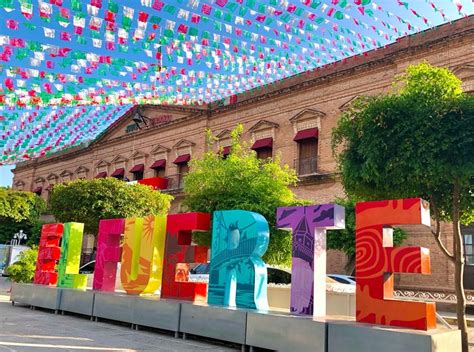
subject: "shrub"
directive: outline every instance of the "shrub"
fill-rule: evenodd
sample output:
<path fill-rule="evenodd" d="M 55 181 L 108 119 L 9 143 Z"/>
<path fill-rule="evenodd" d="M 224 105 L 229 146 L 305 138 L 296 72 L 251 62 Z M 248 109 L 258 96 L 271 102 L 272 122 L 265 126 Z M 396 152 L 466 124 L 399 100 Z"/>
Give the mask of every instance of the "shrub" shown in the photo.
<path fill-rule="evenodd" d="M 9 275 L 9 279 L 14 282 L 19 283 L 30 283 L 33 281 L 36 265 L 38 254 L 38 248 L 35 246 L 30 249 L 23 251 L 19 256 L 19 260 L 14 263 L 6 268 L 6 270 Z"/>

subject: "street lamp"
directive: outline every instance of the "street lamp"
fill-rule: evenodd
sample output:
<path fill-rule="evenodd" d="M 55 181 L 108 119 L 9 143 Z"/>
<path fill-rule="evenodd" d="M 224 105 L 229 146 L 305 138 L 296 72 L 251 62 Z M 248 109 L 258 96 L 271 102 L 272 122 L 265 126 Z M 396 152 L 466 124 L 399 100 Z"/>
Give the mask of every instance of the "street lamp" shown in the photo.
<path fill-rule="evenodd" d="M 12 245 L 20 245 L 21 241 L 27 239 L 27 237 L 26 233 L 23 232 L 23 230 L 19 230 L 19 232 L 15 233 L 12 241 L 11 242 Z"/>

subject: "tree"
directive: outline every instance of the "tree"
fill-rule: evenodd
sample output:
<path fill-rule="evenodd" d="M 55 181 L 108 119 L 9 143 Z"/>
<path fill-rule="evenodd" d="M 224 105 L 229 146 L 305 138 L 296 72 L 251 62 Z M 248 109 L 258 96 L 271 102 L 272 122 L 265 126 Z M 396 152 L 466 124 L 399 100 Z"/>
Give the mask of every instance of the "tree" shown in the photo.
<path fill-rule="evenodd" d="M 345 253 L 348 259 L 348 262 L 345 269 L 350 276 L 354 273 L 355 265 L 355 207 L 356 201 L 363 201 L 360 199 L 358 200 L 354 197 L 350 197 L 346 198 L 336 198 L 335 203 L 345 207 L 345 229 L 341 230 L 327 230 L 327 248 L 332 249 L 339 250 Z M 407 236 L 405 232 L 402 229 L 395 227 L 393 234 L 393 242 L 394 246 L 399 246 Z"/>
<path fill-rule="evenodd" d="M 26 220 L 30 220 L 37 219 L 45 208 L 45 204 L 43 200 L 34 193 L 31 192 L 17 191 L 7 188 L 0 187 L 0 218 L 7 218 L 18 222 Z"/>
<path fill-rule="evenodd" d="M 259 213 L 264 216 L 269 223 L 271 233 L 269 247 L 263 259 L 270 264 L 287 266 L 291 265 L 291 256 L 292 240 L 289 232 L 276 229 L 276 208 L 280 207 L 303 204 L 296 200 L 294 194 L 288 187 L 297 183 L 296 173 L 286 165 L 282 166 L 278 157 L 273 160 L 269 158 L 264 160 L 258 159 L 256 153 L 245 143 L 240 142 L 243 128 L 241 124 L 231 132 L 232 140 L 231 152 L 227 157 L 223 157 L 222 150 L 217 154 L 213 150 L 212 146 L 216 139 L 208 132 L 208 139 L 209 152 L 205 153 L 202 159 L 196 159 L 191 162 L 190 173 L 184 178 L 184 189 L 186 196 L 183 204 L 191 211 L 212 213 L 217 210 L 242 209 Z M 193 235 L 196 243 L 210 245 L 210 233 Z"/>
<path fill-rule="evenodd" d="M 148 186 L 139 184 L 129 184 L 114 178 L 87 180 L 81 179 L 66 183 L 55 185 L 50 196 L 50 210 L 58 222 L 77 222 L 84 223 L 84 232 L 90 234 L 96 234 L 98 229 L 99 221 L 103 219 L 136 217 L 140 217 L 152 214 L 165 214 L 169 208 L 172 197 L 155 190 Z"/>
<path fill-rule="evenodd" d="M 467 329 L 465 317 L 465 297 L 463 285 L 464 261 L 464 251 L 460 228 L 460 223 L 467 224 L 474 220 L 474 198 L 472 193 L 474 188 L 474 97 L 463 93 L 460 80 L 447 69 L 433 67 L 426 63 L 407 67 L 406 71 L 397 81 L 393 91 L 387 94 L 358 100 L 350 110 L 343 115 L 333 133 L 333 149 L 336 154 L 342 177 L 342 182 L 347 192 L 368 199 L 391 199 L 420 196 L 430 201 L 435 226 L 432 232 L 439 246 L 455 267 L 455 287 L 457 299 L 457 314 L 458 326 L 462 333 L 463 351 L 467 351 Z M 452 223 L 454 245 L 452 250 L 441 241 L 440 221 L 448 221 Z"/>
<path fill-rule="evenodd" d="M 6 268 L 7 273 L 8 272 L 10 280 L 17 283 L 31 283 L 33 280 L 35 271 L 38 254 L 38 248 L 35 246 L 20 253 L 17 261 L 11 265 Z"/>
<path fill-rule="evenodd" d="M 35 226 L 39 221 L 40 214 L 45 210 L 45 203 L 42 198 L 31 192 L 17 191 L 7 188 L 0 188 L 0 243 L 4 243 L 12 239 L 14 234 L 21 229 L 29 235 L 31 235 Z"/>

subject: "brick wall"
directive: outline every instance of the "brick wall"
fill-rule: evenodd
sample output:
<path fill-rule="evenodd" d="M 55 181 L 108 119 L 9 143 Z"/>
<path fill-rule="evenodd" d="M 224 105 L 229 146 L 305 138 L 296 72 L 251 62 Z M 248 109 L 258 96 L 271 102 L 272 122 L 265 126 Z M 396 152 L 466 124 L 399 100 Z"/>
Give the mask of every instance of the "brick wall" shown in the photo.
<path fill-rule="evenodd" d="M 432 234 L 430 229 L 423 229 L 421 228 L 411 229 L 409 227 L 405 229 L 409 235 L 402 245 L 405 246 L 420 246 L 430 249 L 431 269 L 432 275 L 406 274 L 396 274 L 395 282 L 397 286 L 404 287 L 411 287 L 415 286 L 424 289 L 454 289 L 454 266 L 440 250 Z M 452 252 L 453 246 L 453 235 L 451 224 L 443 223 L 441 226 L 441 238 L 446 247 Z"/>

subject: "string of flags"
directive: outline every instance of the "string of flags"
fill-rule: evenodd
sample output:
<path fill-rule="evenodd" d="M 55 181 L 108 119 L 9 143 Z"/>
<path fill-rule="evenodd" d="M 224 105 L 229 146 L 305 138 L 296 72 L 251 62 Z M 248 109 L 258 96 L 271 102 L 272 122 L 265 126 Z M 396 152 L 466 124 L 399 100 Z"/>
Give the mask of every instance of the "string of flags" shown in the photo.
<path fill-rule="evenodd" d="M 400 38 L 474 13 L 474 0 L 202 0 L 36 0 L 0 0 L 0 163 L 10 164 L 63 150 L 93 139 L 135 104 L 165 104 L 198 105 L 225 101 L 239 93 L 272 84 L 280 80 L 360 55 L 394 42 Z"/>

